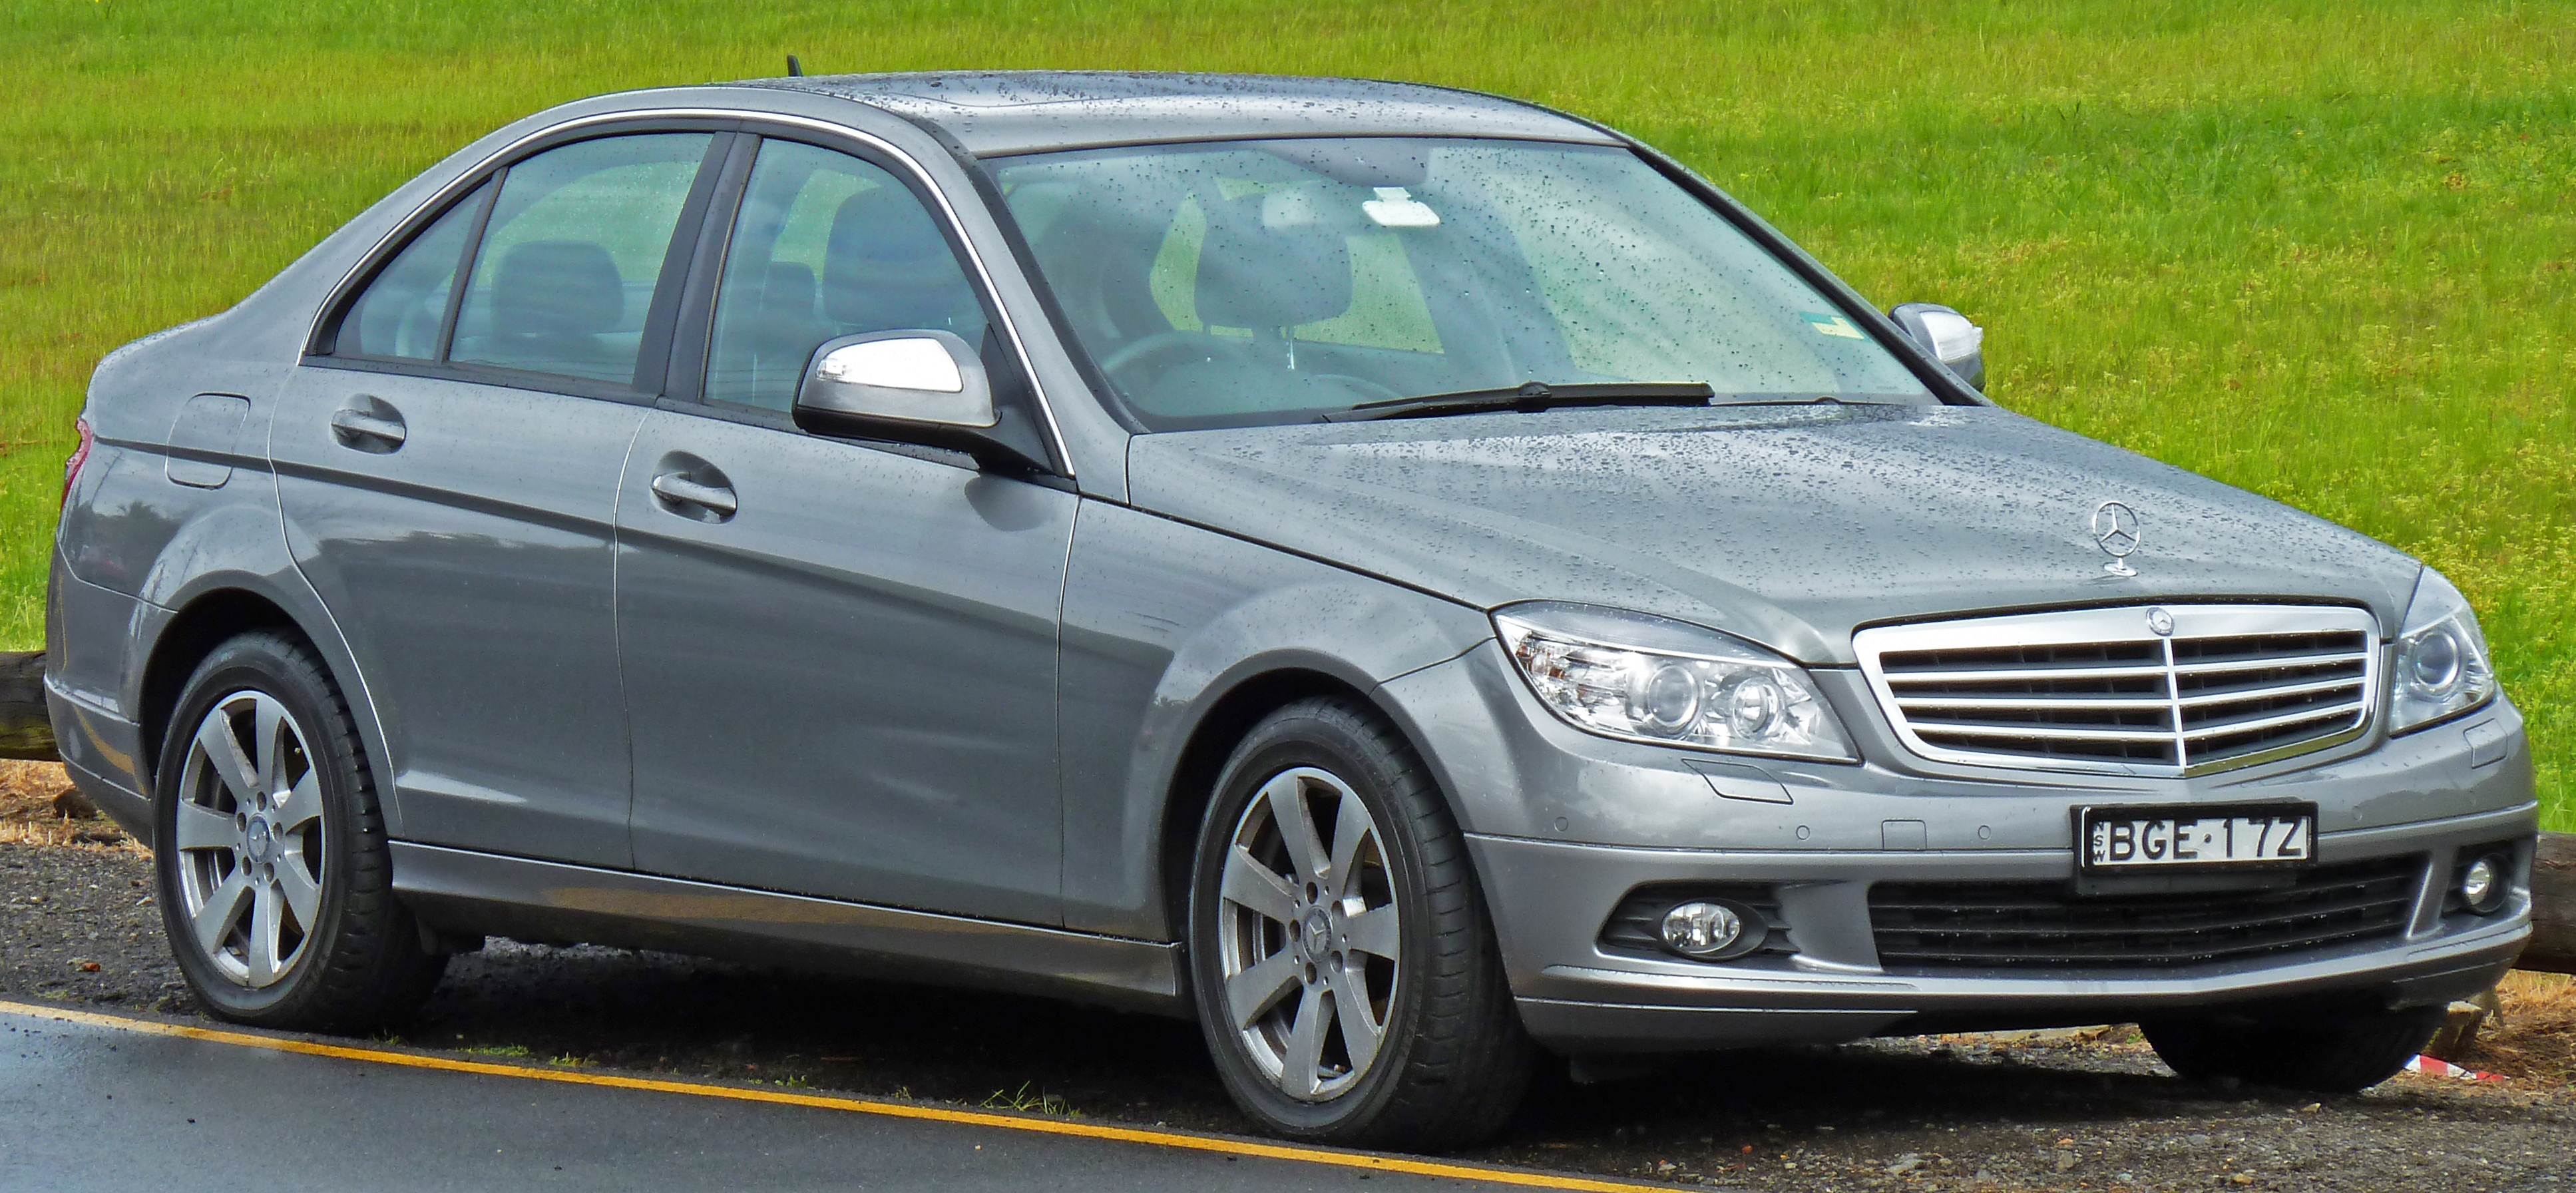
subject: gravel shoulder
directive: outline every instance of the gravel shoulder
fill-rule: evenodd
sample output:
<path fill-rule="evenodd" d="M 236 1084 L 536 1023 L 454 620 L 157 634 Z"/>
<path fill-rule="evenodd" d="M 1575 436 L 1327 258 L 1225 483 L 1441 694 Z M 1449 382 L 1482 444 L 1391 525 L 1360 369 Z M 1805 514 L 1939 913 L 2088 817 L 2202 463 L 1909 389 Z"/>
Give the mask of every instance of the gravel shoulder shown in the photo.
<path fill-rule="evenodd" d="M 1657 1073 L 1607 1085 L 1546 1084 L 1500 1143 L 1463 1158 L 1704 1186 L 1773 1190 L 2149 1190 L 2239 1188 L 2370 1193 L 2425 1190 L 2576 1191 L 2576 1094 L 2563 1079 L 2484 1082 L 2404 1076 L 2363 1095 L 2320 1102 L 2304 1094 L 2198 1085 L 2173 1078 L 2127 1028 L 1925 1039 L 1689 1058 Z M 495 939 L 483 952 L 459 957 L 429 1005 L 385 1042 L 528 1060 L 776 1084 L 1227 1132 L 1247 1130 L 1227 1104 L 1192 1025 L 1018 998 L 944 991 L 621 950 L 547 947 Z M 161 937 L 146 855 L 129 844 L 0 844 L 0 996 L 196 1014 Z M 2498 1036 L 2542 1055 L 2565 1045 L 2562 1023 L 2542 1037 Z"/>

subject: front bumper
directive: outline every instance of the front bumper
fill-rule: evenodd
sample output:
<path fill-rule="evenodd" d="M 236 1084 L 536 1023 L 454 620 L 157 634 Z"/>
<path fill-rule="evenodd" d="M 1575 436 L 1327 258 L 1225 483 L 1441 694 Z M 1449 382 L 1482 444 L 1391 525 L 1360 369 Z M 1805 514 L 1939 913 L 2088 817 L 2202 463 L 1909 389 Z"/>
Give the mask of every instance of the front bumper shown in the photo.
<path fill-rule="evenodd" d="M 1876 959 L 1866 892 L 1873 881 L 2064 880 L 2072 874 L 2071 853 L 2038 851 L 1982 854 L 1858 853 L 1797 857 L 1770 853 L 1652 850 L 1472 836 L 1470 844 L 1502 937 L 1506 965 L 1525 1026 L 1541 1042 L 1566 1052 L 1612 1052 L 1839 1041 L 1887 1034 L 2126 1021 L 2217 1005 L 2333 999 L 2397 1007 L 2446 1002 L 2490 987 L 2531 935 L 2527 883 L 2501 913 L 2483 917 L 2443 913 L 2456 849 L 2529 834 L 2532 811 L 2519 809 L 2454 821 L 2322 838 L 2321 864 L 2403 855 L 2419 860 L 2411 919 L 2401 935 L 2305 952 L 2192 967 L 2065 971 L 1880 967 Z M 1779 883 L 1781 911 L 1798 954 L 1736 963 L 1702 963 L 1604 947 L 1601 938 L 1606 911 L 1637 885 L 1694 882 Z M 2527 847 L 2517 868 L 2527 876 Z"/>
<path fill-rule="evenodd" d="M 1933 765 L 1903 752 L 1849 675 L 1818 673 L 1867 761 L 1840 765 L 1732 758 L 1608 740 L 1571 730 L 1537 705 L 1495 647 L 1390 682 L 1384 689 L 1456 800 L 1523 1020 L 1538 1040 L 1565 1052 L 1608 1052 L 1847 1040 L 1882 1034 L 2126 1021 L 2232 1004 L 2416 1006 L 2445 1001 L 2491 986 L 2529 939 L 2528 863 L 2537 820 L 2531 761 L 2519 713 L 2503 700 L 2460 721 L 2393 740 L 2380 735 L 2294 761 L 2186 780 Z M 2412 867 L 2412 896 L 2403 920 L 2374 937 L 2206 964 L 1983 968 L 1954 965 L 1881 966 L 1870 904 L 1871 885 L 1889 882 L 2073 884 L 2073 809 L 2089 804 L 2237 803 L 2273 799 L 2312 800 L 2319 807 L 2318 865 L 2385 859 Z M 1710 963 L 1603 942 L 1611 913 L 1640 886 L 1754 883 L 1774 896 L 1795 954 Z M 2492 916 L 2445 912 L 2460 848 L 2512 842 L 2516 877 L 2512 901 Z"/>

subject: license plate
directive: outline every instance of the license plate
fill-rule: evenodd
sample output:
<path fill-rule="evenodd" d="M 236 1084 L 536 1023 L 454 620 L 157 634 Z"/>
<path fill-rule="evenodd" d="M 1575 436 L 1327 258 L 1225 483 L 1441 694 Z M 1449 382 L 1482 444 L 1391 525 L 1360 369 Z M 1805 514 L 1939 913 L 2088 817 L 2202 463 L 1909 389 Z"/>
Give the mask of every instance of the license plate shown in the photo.
<path fill-rule="evenodd" d="M 2079 814 L 2082 869 L 2093 872 L 2159 869 L 2236 869 L 2304 865 L 2313 860 L 2316 813 L 2315 804 L 2282 803 L 2248 806 L 2086 807 Z"/>

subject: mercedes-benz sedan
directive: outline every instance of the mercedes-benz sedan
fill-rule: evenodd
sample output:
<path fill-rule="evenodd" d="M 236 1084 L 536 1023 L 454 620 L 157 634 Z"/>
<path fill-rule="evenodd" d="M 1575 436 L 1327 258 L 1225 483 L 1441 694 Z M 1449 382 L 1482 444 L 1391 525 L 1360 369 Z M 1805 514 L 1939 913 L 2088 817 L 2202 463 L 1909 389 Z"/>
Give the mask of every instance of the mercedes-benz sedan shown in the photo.
<path fill-rule="evenodd" d="M 216 1015 L 270 1026 L 358 1030 L 400 1014 L 485 935 L 697 951 L 1042 992 L 1195 1018 L 1243 1112 L 1275 1133 L 1344 1142 L 1452 1145 L 1496 1130 L 1543 1056 L 1604 1076 L 1632 1055 L 1970 1028 L 2135 1020 L 2179 1073 L 2346 1091 L 2386 1078 L 2425 1040 L 2444 1002 L 2491 985 L 2527 938 L 2534 767 L 2469 605 L 2438 573 L 2352 531 L 1995 407 L 1971 321 L 1925 303 L 1881 313 L 1708 182 L 1625 135 L 1529 103 L 1416 85 L 1247 77 L 955 74 L 783 79 L 596 97 L 531 116 L 468 146 L 373 206 L 232 310 L 118 349 L 97 370 L 67 481 L 49 604 L 52 717 L 78 783 L 154 846 L 170 940 L 193 991 Z"/>

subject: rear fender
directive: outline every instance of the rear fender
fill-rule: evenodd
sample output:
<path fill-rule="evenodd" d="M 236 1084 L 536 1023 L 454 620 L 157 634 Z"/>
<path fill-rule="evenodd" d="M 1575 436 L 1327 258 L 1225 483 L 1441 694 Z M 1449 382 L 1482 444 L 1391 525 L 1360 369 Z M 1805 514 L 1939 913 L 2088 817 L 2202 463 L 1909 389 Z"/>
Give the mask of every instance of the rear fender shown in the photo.
<path fill-rule="evenodd" d="M 390 740 L 377 704 L 334 618 L 299 571 L 289 565 L 277 570 L 226 567 L 200 572 L 172 591 L 170 605 L 142 604 L 137 614 L 130 682 L 120 701 L 139 724 L 141 753 L 137 790 L 148 793 L 168 719 L 190 674 L 208 651 L 240 632 L 265 625 L 291 628 L 313 647 L 344 697 L 372 769 L 389 836 L 402 834 L 398 796 L 386 777 L 393 773 Z"/>

